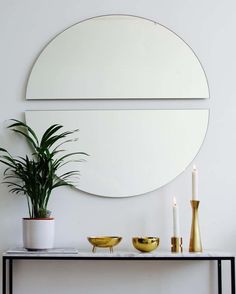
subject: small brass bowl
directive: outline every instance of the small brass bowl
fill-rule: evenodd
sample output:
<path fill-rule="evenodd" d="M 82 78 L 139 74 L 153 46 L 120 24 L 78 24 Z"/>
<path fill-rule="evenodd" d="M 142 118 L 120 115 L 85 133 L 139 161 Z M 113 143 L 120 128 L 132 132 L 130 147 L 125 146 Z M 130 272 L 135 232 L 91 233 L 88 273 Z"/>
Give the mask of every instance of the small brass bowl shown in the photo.
<path fill-rule="evenodd" d="M 122 239 L 122 237 L 112 236 L 100 236 L 98 237 L 89 237 L 87 238 L 88 240 L 93 246 L 92 252 L 95 253 L 96 251 L 96 247 L 105 248 L 109 248 L 109 249 L 112 254 L 113 250 L 113 247 L 119 244 Z"/>
<path fill-rule="evenodd" d="M 132 240 L 133 246 L 138 250 L 142 252 L 150 252 L 154 250 L 159 246 L 160 240 L 158 237 L 133 237 Z"/>

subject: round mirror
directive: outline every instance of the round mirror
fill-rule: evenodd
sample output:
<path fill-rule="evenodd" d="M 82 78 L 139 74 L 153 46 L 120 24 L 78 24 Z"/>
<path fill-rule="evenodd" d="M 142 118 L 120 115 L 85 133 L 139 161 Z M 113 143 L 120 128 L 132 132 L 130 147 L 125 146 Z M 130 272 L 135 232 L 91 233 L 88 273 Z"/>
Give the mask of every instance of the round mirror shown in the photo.
<path fill-rule="evenodd" d="M 177 35 L 165 27 L 152 21 L 138 17 L 123 15 L 111 15 L 92 18 L 81 22 L 67 29 L 52 40 L 40 54 L 33 67 L 27 84 L 27 99 L 145 99 L 153 98 L 160 99 L 187 99 L 208 98 L 209 94 L 207 80 L 203 69 L 198 59 L 190 47 Z M 100 196 L 121 197 L 140 195 L 156 189 L 168 183 L 183 171 L 197 154 L 206 134 L 208 123 L 208 110 L 88 110 L 86 111 L 35 111 L 26 113 L 26 121 L 34 127 L 39 134 L 51 124 L 60 123 L 67 129 L 80 128 L 80 139 L 78 145 L 74 144 L 74 149 L 69 151 L 85 151 L 91 155 L 86 164 L 79 166 L 81 173 L 81 178 L 77 186 L 80 190 Z"/>

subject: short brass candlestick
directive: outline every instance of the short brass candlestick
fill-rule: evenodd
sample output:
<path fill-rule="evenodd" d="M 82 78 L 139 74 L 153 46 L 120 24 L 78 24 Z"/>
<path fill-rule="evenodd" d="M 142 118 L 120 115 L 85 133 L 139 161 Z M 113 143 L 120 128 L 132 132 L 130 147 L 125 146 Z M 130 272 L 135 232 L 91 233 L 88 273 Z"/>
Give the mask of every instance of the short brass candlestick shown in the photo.
<path fill-rule="evenodd" d="M 181 253 L 183 252 L 182 243 L 182 237 L 172 237 L 171 240 L 171 252 L 174 253 Z"/>
<path fill-rule="evenodd" d="M 198 216 L 198 209 L 200 201 L 196 200 L 191 200 L 192 212 L 192 220 L 191 231 L 189 248 L 189 252 L 202 252 L 202 246 L 200 232 Z"/>

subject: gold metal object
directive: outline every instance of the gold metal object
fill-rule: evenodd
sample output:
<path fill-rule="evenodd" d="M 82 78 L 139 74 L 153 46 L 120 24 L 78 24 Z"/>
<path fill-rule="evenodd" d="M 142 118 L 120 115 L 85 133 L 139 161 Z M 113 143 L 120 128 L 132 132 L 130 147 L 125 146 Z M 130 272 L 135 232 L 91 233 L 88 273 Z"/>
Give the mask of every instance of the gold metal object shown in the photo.
<path fill-rule="evenodd" d="M 200 232 L 198 214 L 198 209 L 200 201 L 196 200 L 191 200 L 192 212 L 192 220 L 191 231 L 189 248 L 189 252 L 202 252 L 202 246 Z"/>
<path fill-rule="evenodd" d="M 171 240 L 171 252 L 174 253 L 181 253 L 183 252 L 182 243 L 182 237 L 172 237 Z"/>
<path fill-rule="evenodd" d="M 122 239 L 122 237 L 112 236 L 99 236 L 97 237 L 89 237 L 87 238 L 88 240 L 93 246 L 92 252 L 95 253 L 96 251 L 96 247 L 105 248 L 109 248 L 111 254 L 113 251 L 113 247 L 119 244 Z"/>
<path fill-rule="evenodd" d="M 138 250 L 142 252 L 150 252 L 154 250 L 159 246 L 160 240 L 158 237 L 133 237 L 132 240 L 133 246 Z"/>

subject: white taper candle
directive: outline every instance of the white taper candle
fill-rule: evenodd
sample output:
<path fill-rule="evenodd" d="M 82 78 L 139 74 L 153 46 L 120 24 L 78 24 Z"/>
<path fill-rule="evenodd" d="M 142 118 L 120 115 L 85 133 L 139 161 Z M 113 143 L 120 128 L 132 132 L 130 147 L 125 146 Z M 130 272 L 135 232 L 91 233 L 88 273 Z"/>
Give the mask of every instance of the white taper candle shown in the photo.
<path fill-rule="evenodd" d="M 192 175 L 192 200 L 198 200 L 198 171 L 195 165 L 193 166 Z"/>
<path fill-rule="evenodd" d="M 179 220 L 179 210 L 176 202 L 176 198 L 174 196 L 173 201 L 173 237 L 180 237 L 180 233 Z"/>

